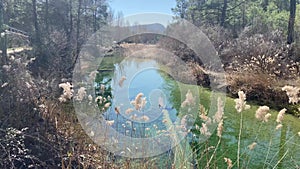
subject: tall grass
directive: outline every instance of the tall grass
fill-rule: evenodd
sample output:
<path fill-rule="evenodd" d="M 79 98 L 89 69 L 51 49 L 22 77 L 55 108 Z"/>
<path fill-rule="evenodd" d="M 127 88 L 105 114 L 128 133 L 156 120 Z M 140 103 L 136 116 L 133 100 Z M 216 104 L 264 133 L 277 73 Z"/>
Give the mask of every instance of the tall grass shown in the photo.
<path fill-rule="evenodd" d="M 170 129 L 169 133 L 175 133 L 175 136 L 170 141 L 178 144 L 167 152 L 156 157 L 136 159 L 122 157 L 112 153 L 102 153 L 99 164 L 102 168 L 106 168 L 108 163 L 117 168 L 216 168 L 284 168 L 289 167 L 296 168 L 300 165 L 299 162 L 292 159 L 300 157 L 298 150 L 299 146 L 297 142 L 300 127 L 297 120 L 288 115 L 285 115 L 282 111 L 278 112 L 271 110 L 266 106 L 251 105 L 251 107 L 246 104 L 246 96 L 243 92 L 239 92 L 237 99 L 227 98 L 226 103 L 220 104 L 224 110 L 219 117 L 217 114 L 219 112 L 218 108 L 211 107 L 211 91 L 201 88 L 199 92 L 201 106 L 199 106 L 198 115 L 194 125 L 191 130 L 186 130 L 186 135 L 185 139 L 181 140 L 176 127 L 174 128 L 168 111 L 163 111 L 163 119 L 165 127 Z M 124 124 L 119 115 L 110 126 L 114 126 L 118 129 L 121 127 L 126 136 L 126 131 L 130 131 L 130 136 L 133 137 L 141 136 L 146 137 L 152 137 L 158 134 L 164 134 L 165 131 L 157 126 L 152 126 L 138 125 L 133 123 L 129 124 Z M 186 102 L 191 99 L 184 100 L 184 104 L 180 103 L 180 99 L 178 89 L 172 90 L 174 107 L 178 108 L 184 105 L 190 105 Z M 298 95 L 291 91 L 294 88 L 284 88 L 289 91 L 289 96 L 295 97 L 289 100 L 292 104 L 298 102 Z M 210 132 L 209 127 L 214 120 L 218 125 L 217 129 Z M 116 109 L 105 105 L 109 99 L 107 97 L 105 103 L 99 104 L 101 111 L 103 106 L 108 109 Z M 216 115 L 208 117 L 207 113 L 210 110 L 215 110 Z M 179 83 L 181 89 L 189 88 L 188 85 Z M 298 126 L 299 128 L 290 128 L 290 126 Z M 135 106 L 141 102 L 135 101 Z M 184 114 L 179 117 L 184 119 Z M 106 116 L 107 120 L 113 120 Z M 103 98 L 109 95 L 102 95 Z M 204 137 L 207 141 L 202 141 Z"/>

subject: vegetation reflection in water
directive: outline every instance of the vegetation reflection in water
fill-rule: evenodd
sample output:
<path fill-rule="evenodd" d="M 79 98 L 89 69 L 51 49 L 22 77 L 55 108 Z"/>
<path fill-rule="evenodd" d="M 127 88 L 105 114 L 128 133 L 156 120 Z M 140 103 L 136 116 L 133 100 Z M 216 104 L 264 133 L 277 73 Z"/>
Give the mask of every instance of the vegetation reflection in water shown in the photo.
<path fill-rule="evenodd" d="M 114 127 L 120 133 L 134 137 L 149 137 L 161 132 L 166 131 L 166 127 L 163 124 L 162 108 L 168 110 L 172 122 L 175 122 L 177 112 L 169 98 L 170 98 L 170 89 L 176 88 L 176 83 L 172 83 L 175 81 L 169 80 L 168 84 L 163 77 L 167 77 L 163 71 L 159 70 L 157 63 L 150 60 L 142 62 L 137 60 L 128 60 L 121 63 L 123 64 L 115 64 L 115 69 L 114 74 L 110 73 L 104 73 L 104 77 L 99 77 L 100 81 L 96 86 L 96 91 L 100 91 L 99 90 L 102 84 L 106 86 L 106 92 L 103 94 L 107 97 L 112 98 L 112 102 L 110 108 L 105 112 L 104 116 L 107 121 L 113 121 L 112 127 Z M 139 93 L 143 93 L 143 97 L 146 101 L 145 107 L 140 111 L 134 110 L 134 106 L 125 103 L 129 103 L 135 100 L 135 98 Z M 121 88 L 118 80 L 125 75 L 133 75 L 131 81 L 128 80 L 132 77 L 125 77 L 127 78 Z M 135 73 L 140 67 L 144 67 L 144 69 L 137 74 Z M 96 94 L 101 95 L 101 93 L 97 92 Z M 110 77 L 111 74 L 114 78 Z M 122 87 L 127 86 L 129 87 Z"/>
<path fill-rule="evenodd" d="M 177 82 L 165 72 L 160 70 L 159 64 L 152 60 L 127 60 L 121 64 L 118 62 L 112 65 L 114 71 L 101 72 L 97 75 L 96 84 L 96 95 L 102 95 L 98 92 L 102 84 L 106 86 L 105 95 L 111 97 L 112 101 L 111 105 L 104 115 L 106 121 L 113 121 L 112 126 L 119 132 L 132 137 L 151 137 L 166 131 L 166 127 L 161 112 L 162 108 L 160 104 L 163 102 L 165 107 L 169 112 L 172 122 L 176 121 L 179 109 L 181 104 L 180 89 L 191 88 L 199 88 L 200 103 L 208 111 L 210 108 L 211 91 L 199 86 L 194 86 Z M 200 168 L 205 166 L 211 156 L 214 156 L 212 164 L 224 168 L 228 167 L 223 158 L 229 158 L 233 161 L 233 165 L 236 166 L 239 134 L 239 130 L 242 130 L 240 137 L 240 165 L 244 168 L 293 168 L 300 165 L 299 159 L 300 157 L 300 137 L 298 133 L 300 130 L 300 124 L 298 119 L 290 115 L 284 115 L 283 127 L 278 130 L 275 129 L 277 112 L 273 110 L 270 111 L 271 115 L 269 121 L 264 123 L 259 121 L 255 118 L 255 112 L 259 106 L 252 104 L 250 109 L 243 111 L 242 128 L 240 128 L 240 113 L 236 112 L 234 99 L 227 97 L 224 112 L 224 130 L 218 146 L 219 139 L 216 130 L 205 143 L 199 144 L 199 138 L 201 134 L 196 126 L 201 126 L 201 118 L 197 118 L 193 128 L 188 135 L 187 140 L 192 149 L 190 156 L 194 164 Z M 122 109 L 121 113 L 116 112 L 118 106 L 123 102 L 128 102 L 133 101 L 138 93 L 143 93 L 148 101 L 145 107 L 146 111 L 136 112 L 136 118 L 125 113 L 128 108 Z M 127 73 L 135 75 L 130 82 L 127 78 L 123 83 L 128 83 L 129 88 L 120 88 L 119 79 Z M 143 67 L 149 67 L 136 74 L 134 72 Z M 109 57 L 104 59 L 104 66 L 107 60 L 109 64 L 111 58 Z M 125 97 L 118 97 L 118 100 L 114 100 L 114 95 L 120 95 Z M 155 111 L 149 111 L 151 106 L 156 107 Z M 147 115 L 148 119 L 141 118 Z M 164 100 L 160 102 L 158 98 Z M 218 150 L 214 151 L 215 147 Z"/>

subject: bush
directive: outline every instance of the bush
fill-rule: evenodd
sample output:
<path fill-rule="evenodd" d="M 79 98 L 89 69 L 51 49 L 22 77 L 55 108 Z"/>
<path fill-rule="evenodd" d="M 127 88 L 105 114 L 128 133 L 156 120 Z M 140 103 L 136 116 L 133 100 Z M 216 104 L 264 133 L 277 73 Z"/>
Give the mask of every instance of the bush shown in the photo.
<path fill-rule="evenodd" d="M 18 130 L 14 128 L 8 128 L 5 130 L 0 130 L 1 139 L 0 140 L 1 147 L 0 162 L 0 167 L 3 168 L 30 168 L 41 167 L 39 159 L 33 155 L 25 144 L 25 133 L 24 133 L 27 129 L 28 128 L 24 128 L 20 130 Z"/>
<path fill-rule="evenodd" d="M 247 72 L 241 73 L 233 73 L 227 76 L 228 87 L 227 88 L 228 92 L 232 97 L 236 96 L 239 90 L 244 90 L 247 95 L 247 99 L 259 105 L 268 105 L 272 108 L 278 110 L 286 108 L 294 115 L 299 117 L 299 112 L 297 106 L 293 105 L 289 105 L 288 101 L 288 97 L 284 91 L 282 91 L 282 87 L 286 85 L 287 83 L 295 85 L 299 84 L 299 79 L 292 81 L 294 82 L 288 81 L 277 80 L 271 77 L 267 74 Z"/>
<path fill-rule="evenodd" d="M 240 72 L 245 70 L 249 72 L 257 73 L 262 72 L 271 76 L 279 78 L 283 78 L 287 79 L 296 77 L 300 75 L 299 68 L 300 64 L 294 60 L 292 56 L 295 52 L 295 47 L 290 45 L 286 45 L 281 37 L 282 33 L 277 31 L 275 31 L 269 36 L 258 34 L 254 36 L 245 38 L 241 37 L 230 43 L 228 45 L 225 50 L 223 50 L 221 54 L 221 58 L 226 58 L 227 60 L 223 59 L 225 69 Z"/>

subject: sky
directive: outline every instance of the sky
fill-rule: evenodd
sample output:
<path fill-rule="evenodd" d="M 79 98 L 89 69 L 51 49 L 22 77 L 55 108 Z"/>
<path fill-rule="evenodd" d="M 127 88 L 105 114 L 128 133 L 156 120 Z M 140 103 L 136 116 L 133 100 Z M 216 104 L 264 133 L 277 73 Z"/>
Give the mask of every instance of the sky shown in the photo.
<path fill-rule="evenodd" d="M 144 12 L 154 12 L 170 14 L 170 15 L 173 14 L 171 10 L 172 7 L 173 9 L 176 5 L 176 1 L 174 0 L 109 0 L 111 1 L 110 5 L 113 10 L 117 13 L 118 11 L 122 11 L 125 17 L 126 16 Z"/>
<path fill-rule="evenodd" d="M 109 2 L 111 8 L 115 13 L 116 14 L 120 11 L 122 12 L 124 16 L 126 21 L 128 20 L 131 24 L 136 22 L 140 24 L 160 23 L 164 25 L 165 26 L 169 23 L 171 22 L 173 13 L 172 14 L 171 8 L 173 8 L 177 5 L 175 0 L 110 0 L 110 4 Z M 151 15 L 150 16 L 149 13 L 155 13 L 157 14 Z M 148 13 L 145 15 L 142 13 Z"/>

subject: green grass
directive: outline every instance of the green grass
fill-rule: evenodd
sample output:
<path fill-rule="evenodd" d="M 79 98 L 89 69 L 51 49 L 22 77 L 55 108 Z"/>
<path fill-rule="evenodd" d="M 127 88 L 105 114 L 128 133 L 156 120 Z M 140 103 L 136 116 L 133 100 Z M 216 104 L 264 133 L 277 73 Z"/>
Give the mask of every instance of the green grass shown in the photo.
<path fill-rule="evenodd" d="M 255 113 L 259 106 L 251 103 L 251 108 L 243 112 L 243 121 L 240 145 L 241 143 L 240 156 L 240 166 L 243 168 L 272 168 L 275 166 L 278 168 L 294 168 L 300 165 L 298 161 L 293 159 L 300 159 L 300 138 L 297 134 L 300 130 L 300 120 L 289 114 L 285 114 L 283 125 L 283 129 L 275 130 L 277 124 L 276 119 L 278 112 L 271 109 L 269 113 L 273 114 L 267 123 L 262 123 L 255 118 Z M 231 159 L 236 167 L 237 154 L 238 148 L 238 138 L 240 126 L 240 114 L 235 109 L 235 105 L 234 98 L 226 97 L 224 112 L 224 129 L 221 143 L 217 150 L 211 168 L 227 168 L 223 158 L 226 157 Z M 211 146 L 216 146 L 219 139 L 216 135 L 216 130 L 211 137 L 205 143 L 199 143 L 194 140 L 191 144 L 199 165 L 198 167 L 201 168 L 205 167 L 209 157 L 213 154 L 214 149 L 203 154 L 204 150 Z M 199 101 L 208 111 L 215 108 L 211 102 L 211 98 L 212 92 L 208 89 L 198 87 L 199 93 Z M 173 97 L 173 101 L 177 108 L 180 106 L 182 93 L 186 92 L 188 88 L 192 88 L 194 93 L 197 89 L 194 86 L 178 83 L 178 87 L 172 91 Z M 257 142 L 257 147 L 253 150 L 249 150 L 247 146 L 254 142 Z M 197 117 L 195 124 L 201 126 L 202 121 Z M 200 132 L 196 130 L 192 130 L 195 135 L 199 136 Z M 180 88 L 182 91 L 178 91 Z"/>

